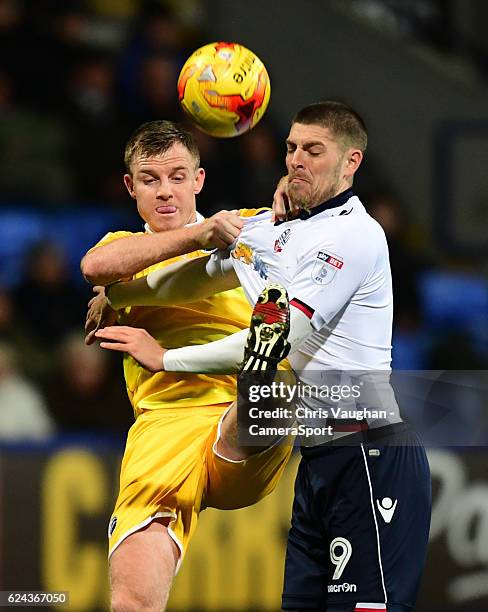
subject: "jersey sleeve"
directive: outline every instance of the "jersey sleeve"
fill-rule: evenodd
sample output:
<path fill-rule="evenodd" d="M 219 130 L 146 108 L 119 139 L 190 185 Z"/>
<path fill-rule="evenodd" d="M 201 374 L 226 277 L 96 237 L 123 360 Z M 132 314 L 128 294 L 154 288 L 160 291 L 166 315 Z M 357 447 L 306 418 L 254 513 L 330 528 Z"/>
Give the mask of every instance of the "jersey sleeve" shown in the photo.
<path fill-rule="evenodd" d="M 367 252 L 362 246 L 363 240 L 349 238 L 339 236 L 331 238 L 325 236 L 320 240 L 315 242 L 300 259 L 294 280 L 289 287 L 289 293 L 292 305 L 308 316 L 314 329 L 318 330 L 331 321 L 352 299 L 371 270 L 375 257 L 371 249 Z"/>
<path fill-rule="evenodd" d="M 233 261 L 231 255 L 232 246 L 229 246 L 226 250 L 217 249 L 211 252 L 206 268 L 206 272 L 210 278 L 218 278 L 227 275 L 229 272 L 234 271 Z"/>

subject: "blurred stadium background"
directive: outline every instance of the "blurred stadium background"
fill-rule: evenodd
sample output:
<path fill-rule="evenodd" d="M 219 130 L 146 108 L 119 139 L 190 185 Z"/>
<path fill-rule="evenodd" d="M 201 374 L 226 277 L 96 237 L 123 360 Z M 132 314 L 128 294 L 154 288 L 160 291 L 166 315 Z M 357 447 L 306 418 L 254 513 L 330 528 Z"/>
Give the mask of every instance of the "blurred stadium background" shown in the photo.
<path fill-rule="evenodd" d="M 118 466 L 131 416 L 118 358 L 84 346 L 82 330 L 90 289 L 79 275 L 79 259 L 106 231 L 141 227 L 121 180 L 123 146 L 132 129 L 144 121 L 157 118 L 182 119 L 174 87 L 180 67 L 193 49 L 212 40 L 239 41 L 254 50 L 267 65 L 273 86 L 267 117 L 251 133 L 232 141 L 218 141 L 197 133 L 208 180 L 198 203 L 201 213 L 269 203 L 274 184 L 283 172 L 283 142 L 292 114 L 301 106 L 320 99 L 342 99 L 362 112 L 370 129 L 370 147 L 355 189 L 388 234 L 395 289 L 394 368 L 400 370 L 459 370 L 483 373 L 488 363 L 488 37 L 488 4 L 482 0 L 300 0 L 228 2 L 221 0 L 0 0 L 0 590 L 68 590 L 71 596 L 70 610 L 89 611 L 107 609 L 105 532 L 116 491 Z M 174 587 L 171 610 L 278 610 L 296 456 L 277 492 L 254 508 L 231 512 L 204 511 L 196 537 Z M 476 433 L 474 446 L 430 449 L 435 501 L 429 560 L 417 609 L 422 612 L 480 612 L 488 609 L 488 441 L 486 394 L 474 409 L 467 410 L 465 427 Z M 458 405 L 472 407 L 472 398 L 459 393 Z"/>

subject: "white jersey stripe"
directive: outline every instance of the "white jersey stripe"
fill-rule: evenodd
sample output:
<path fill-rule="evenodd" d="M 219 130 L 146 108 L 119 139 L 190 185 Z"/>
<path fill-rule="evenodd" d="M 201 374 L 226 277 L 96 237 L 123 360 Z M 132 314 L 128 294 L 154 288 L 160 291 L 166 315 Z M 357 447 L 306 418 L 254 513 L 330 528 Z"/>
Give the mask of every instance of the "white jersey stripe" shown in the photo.
<path fill-rule="evenodd" d="M 383 567 L 382 563 L 381 546 L 379 531 L 375 508 L 374 503 L 374 498 L 371 480 L 366 456 L 364 446 L 361 442 L 361 448 L 365 466 L 366 473 L 368 481 L 369 490 L 370 494 L 370 500 L 376 532 L 378 557 L 381 579 L 385 602 L 385 608 L 388 601 L 387 594 L 384 577 Z"/>

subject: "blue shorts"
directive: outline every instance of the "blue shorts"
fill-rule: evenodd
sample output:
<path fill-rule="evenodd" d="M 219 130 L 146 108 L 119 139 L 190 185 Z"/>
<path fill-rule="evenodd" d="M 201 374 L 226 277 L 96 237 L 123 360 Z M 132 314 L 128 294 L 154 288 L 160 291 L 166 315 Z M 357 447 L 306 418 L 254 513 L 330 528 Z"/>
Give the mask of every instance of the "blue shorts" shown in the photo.
<path fill-rule="evenodd" d="M 287 548 L 282 606 L 284 610 L 318 610 L 330 612 L 407 612 L 414 606 L 426 557 L 431 511 L 431 487 L 430 472 L 425 451 L 416 435 L 407 424 L 400 423 L 348 436 L 347 446 L 326 445 L 302 449 L 302 457 L 296 480 L 292 519 Z"/>

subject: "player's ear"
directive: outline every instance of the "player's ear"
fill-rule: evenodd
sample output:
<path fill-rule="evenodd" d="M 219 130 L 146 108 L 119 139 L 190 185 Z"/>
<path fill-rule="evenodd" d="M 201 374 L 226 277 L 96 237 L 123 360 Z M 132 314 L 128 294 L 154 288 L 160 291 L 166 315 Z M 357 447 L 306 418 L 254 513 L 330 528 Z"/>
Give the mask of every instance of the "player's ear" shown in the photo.
<path fill-rule="evenodd" d="M 197 194 L 202 190 L 205 178 L 205 172 L 203 168 L 198 168 L 196 172 L 195 179 L 195 184 L 194 193 Z"/>
<path fill-rule="evenodd" d="M 133 179 L 131 175 L 127 174 L 125 174 L 123 178 L 124 182 L 125 185 L 130 195 L 133 199 L 136 199 L 136 195 L 135 195 Z"/>
<path fill-rule="evenodd" d="M 363 158 L 363 154 L 361 150 L 357 149 L 349 149 L 346 154 L 345 159 L 345 176 L 352 177 L 361 164 Z"/>

